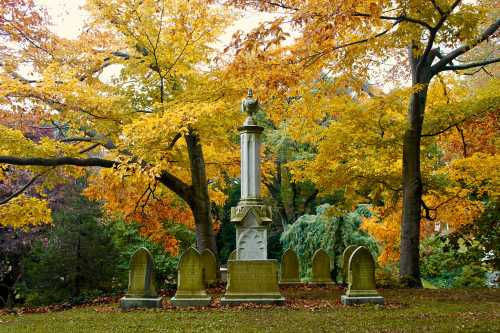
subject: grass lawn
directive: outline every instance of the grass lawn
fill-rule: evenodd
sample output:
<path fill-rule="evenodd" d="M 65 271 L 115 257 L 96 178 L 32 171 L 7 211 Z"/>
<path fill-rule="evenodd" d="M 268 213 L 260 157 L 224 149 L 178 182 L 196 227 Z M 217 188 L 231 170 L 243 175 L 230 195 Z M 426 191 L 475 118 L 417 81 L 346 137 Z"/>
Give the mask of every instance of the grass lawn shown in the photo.
<path fill-rule="evenodd" d="M 221 307 L 218 302 L 220 294 L 215 295 L 214 306 L 203 309 L 173 309 L 167 301 L 162 310 L 136 310 L 125 312 L 119 310 L 116 303 L 80 307 L 58 312 L 13 314 L 0 314 L 0 332 L 30 333 L 43 332 L 239 332 L 436 332 L 500 332 L 500 290 L 489 289 L 447 290 L 384 290 L 380 292 L 386 299 L 386 306 L 367 306 L 345 307 L 338 303 L 343 291 L 334 287 L 324 288 L 294 287 L 283 290 L 287 301 L 285 306 L 255 306 Z"/>

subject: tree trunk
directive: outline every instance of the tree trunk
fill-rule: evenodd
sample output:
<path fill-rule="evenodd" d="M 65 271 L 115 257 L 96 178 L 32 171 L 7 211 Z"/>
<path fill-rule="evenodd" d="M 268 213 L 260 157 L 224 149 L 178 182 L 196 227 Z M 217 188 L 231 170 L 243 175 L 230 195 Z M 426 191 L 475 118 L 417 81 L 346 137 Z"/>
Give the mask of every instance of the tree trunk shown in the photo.
<path fill-rule="evenodd" d="M 213 231 L 209 197 L 204 158 L 199 136 L 191 130 L 185 137 L 189 156 L 192 185 L 192 197 L 188 202 L 192 210 L 194 217 L 196 229 L 196 237 L 197 249 L 201 251 L 207 248 L 213 251 L 217 256 L 217 249 L 215 235 Z"/>
<path fill-rule="evenodd" d="M 410 50 L 410 62 L 412 74 L 413 87 L 416 88 L 411 97 L 408 112 L 408 128 L 405 133 L 403 144 L 403 208 L 401 230 L 400 255 L 400 280 L 402 284 L 408 287 L 421 287 L 420 273 L 419 268 L 419 246 L 421 211 L 422 193 L 423 188 L 420 165 L 420 151 L 422 128 L 428 88 L 428 84 L 431 78 L 430 69 L 427 63 L 423 62 L 419 65 L 420 59 L 414 55 L 413 50 Z"/>

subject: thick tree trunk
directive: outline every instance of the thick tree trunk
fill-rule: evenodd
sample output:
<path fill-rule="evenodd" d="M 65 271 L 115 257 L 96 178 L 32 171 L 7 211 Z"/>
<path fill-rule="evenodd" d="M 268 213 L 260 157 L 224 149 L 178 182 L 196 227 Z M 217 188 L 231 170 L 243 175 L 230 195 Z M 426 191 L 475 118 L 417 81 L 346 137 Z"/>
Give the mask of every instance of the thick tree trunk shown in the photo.
<path fill-rule="evenodd" d="M 185 137 L 187 145 L 190 162 L 190 167 L 192 183 L 192 197 L 188 202 L 192 210 L 194 216 L 196 228 L 196 235 L 197 249 L 201 251 L 207 248 L 217 254 L 217 249 L 215 235 L 213 231 L 209 197 L 204 158 L 199 136 L 191 130 Z"/>
<path fill-rule="evenodd" d="M 408 287 L 421 287 L 420 273 L 419 268 L 419 244 L 421 212 L 422 192 L 423 188 L 420 165 L 420 151 L 422 128 L 428 87 L 431 77 L 429 66 L 424 62 L 418 65 L 420 59 L 414 56 L 413 50 L 410 50 L 410 62 L 412 70 L 413 87 L 417 90 L 411 95 L 408 113 L 408 128 L 405 132 L 403 146 L 403 208 L 401 230 L 400 253 L 400 280 L 402 284 Z"/>

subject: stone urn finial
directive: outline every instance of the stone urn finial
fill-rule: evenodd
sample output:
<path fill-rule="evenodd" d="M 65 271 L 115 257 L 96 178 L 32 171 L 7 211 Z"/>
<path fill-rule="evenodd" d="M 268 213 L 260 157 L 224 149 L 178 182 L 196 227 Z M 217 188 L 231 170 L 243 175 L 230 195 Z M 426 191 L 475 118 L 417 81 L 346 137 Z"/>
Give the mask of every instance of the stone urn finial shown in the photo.
<path fill-rule="evenodd" d="M 248 116 L 253 118 L 254 114 L 257 112 L 258 108 L 258 100 L 254 99 L 253 96 L 253 91 L 252 89 L 248 89 L 247 97 L 242 101 L 241 106 L 241 112 L 245 112 L 249 115 Z"/>

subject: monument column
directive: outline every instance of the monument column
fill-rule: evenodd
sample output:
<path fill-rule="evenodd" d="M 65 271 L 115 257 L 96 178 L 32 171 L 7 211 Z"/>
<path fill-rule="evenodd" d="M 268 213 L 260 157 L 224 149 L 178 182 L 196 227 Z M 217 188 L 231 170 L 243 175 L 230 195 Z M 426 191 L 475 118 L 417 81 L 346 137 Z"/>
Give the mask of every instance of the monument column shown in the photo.
<path fill-rule="evenodd" d="M 241 193 L 240 200 L 237 206 L 231 209 L 231 222 L 235 223 L 236 229 L 236 259 L 243 260 L 263 260 L 267 259 L 267 227 L 272 221 L 272 215 L 270 207 L 263 205 L 260 195 L 260 138 L 263 131 L 263 127 L 257 125 L 253 118 L 258 108 L 258 104 L 257 100 L 253 98 L 253 93 L 250 89 L 247 96 L 242 102 L 240 111 L 248 113 L 243 125 L 239 129 L 240 133 L 241 157 Z"/>
<path fill-rule="evenodd" d="M 249 302 L 264 304 L 271 304 L 282 303 L 284 299 L 280 292 L 278 284 L 278 276 L 277 261 L 267 259 L 267 229 L 272 220 L 271 208 L 263 204 L 260 194 L 260 138 L 263 128 L 255 123 L 254 116 L 258 109 L 258 102 L 253 97 L 253 93 L 250 89 L 246 98 L 242 101 L 241 110 L 248 114 L 243 125 L 239 128 L 241 149 L 241 193 L 240 200 L 237 206 L 231 208 L 231 222 L 235 224 L 236 230 L 236 258 L 228 260 L 228 281 L 225 294 L 221 299 L 221 304 L 236 304 Z"/>

